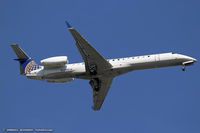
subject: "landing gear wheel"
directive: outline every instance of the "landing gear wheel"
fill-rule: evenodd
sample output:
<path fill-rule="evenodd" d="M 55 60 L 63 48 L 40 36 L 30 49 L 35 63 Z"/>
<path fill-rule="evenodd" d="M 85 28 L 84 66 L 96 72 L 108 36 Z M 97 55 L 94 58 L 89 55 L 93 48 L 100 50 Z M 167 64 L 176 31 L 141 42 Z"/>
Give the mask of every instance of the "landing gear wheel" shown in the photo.
<path fill-rule="evenodd" d="M 97 85 L 96 87 L 95 85 L 94 90 L 98 92 L 99 91 L 99 87 Z"/>
<path fill-rule="evenodd" d="M 182 66 L 182 71 L 185 71 L 185 65 Z"/>
<path fill-rule="evenodd" d="M 100 82 L 98 78 L 93 78 L 95 79 L 91 79 L 89 83 L 94 90 L 98 92 L 100 88 Z"/>
<path fill-rule="evenodd" d="M 89 83 L 90 84 L 93 89 L 94 87 L 94 80 L 90 80 Z"/>

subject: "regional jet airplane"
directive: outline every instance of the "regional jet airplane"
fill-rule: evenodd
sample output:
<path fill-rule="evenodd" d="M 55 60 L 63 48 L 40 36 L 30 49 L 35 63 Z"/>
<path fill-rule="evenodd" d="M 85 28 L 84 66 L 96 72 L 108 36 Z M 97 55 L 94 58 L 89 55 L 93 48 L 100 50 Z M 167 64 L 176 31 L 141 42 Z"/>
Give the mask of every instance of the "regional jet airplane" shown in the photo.
<path fill-rule="evenodd" d="M 132 71 L 156 68 L 175 66 L 181 65 L 184 72 L 186 66 L 191 65 L 198 60 L 191 57 L 185 55 L 173 53 L 168 53 L 148 55 L 133 57 L 122 58 L 112 59 L 105 59 L 96 49 L 92 47 L 90 43 L 73 28 L 66 22 L 67 26 L 73 37 L 75 39 L 76 45 L 85 63 L 79 63 L 69 64 L 67 56 L 58 56 L 45 59 L 41 60 L 41 65 L 37 65 L 19 46 L 15 44 L 11 45 L 18 58 L 19 59 L 14 59 L 20 62 L 20 73 L 26 76 L 31 79 L 44 80 L 51 83 L 65 83 L 74 80 L 74 78 L 85 79 L 90 80 L 89 83 L 93 89 L 93 110 L 100 110 L 101 107 L 115 77 Z"/>

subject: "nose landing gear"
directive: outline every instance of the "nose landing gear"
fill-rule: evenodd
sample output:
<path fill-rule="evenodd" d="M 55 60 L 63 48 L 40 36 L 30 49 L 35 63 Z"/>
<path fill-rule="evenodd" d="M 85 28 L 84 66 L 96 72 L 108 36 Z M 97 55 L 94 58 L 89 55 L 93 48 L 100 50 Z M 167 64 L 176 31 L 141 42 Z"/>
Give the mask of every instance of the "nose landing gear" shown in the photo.
<path fill-rule="evenodd" d="M 190 60 L 190 61 L 183 62 L 182 65 L 182 70 L 185 71 L 185 66 L 189 66 L 195 64 L 193 63 L 197 61 L 193 60 Z"/>
<path fill-rule="evenodd" d="M 182 66 L 182 71 L 185 71 L 185 65 Z"/>

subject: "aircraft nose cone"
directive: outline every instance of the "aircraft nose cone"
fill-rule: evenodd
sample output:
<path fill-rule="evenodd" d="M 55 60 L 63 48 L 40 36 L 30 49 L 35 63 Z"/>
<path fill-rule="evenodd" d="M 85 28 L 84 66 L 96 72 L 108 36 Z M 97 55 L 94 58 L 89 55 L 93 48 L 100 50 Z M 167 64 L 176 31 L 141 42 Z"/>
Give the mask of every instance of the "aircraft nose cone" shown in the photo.
<path fill-rule="evenodd" d="M 191 61 L 192 59 L 192 61 L 197 62 L 197 59 L 187 56 L 185 56 L 186 59 Z"/>
<path fill-rule="evenodd" d="M 193 61 L 196 62 L 197 62 L 197 59 L 193 58 Z"/>

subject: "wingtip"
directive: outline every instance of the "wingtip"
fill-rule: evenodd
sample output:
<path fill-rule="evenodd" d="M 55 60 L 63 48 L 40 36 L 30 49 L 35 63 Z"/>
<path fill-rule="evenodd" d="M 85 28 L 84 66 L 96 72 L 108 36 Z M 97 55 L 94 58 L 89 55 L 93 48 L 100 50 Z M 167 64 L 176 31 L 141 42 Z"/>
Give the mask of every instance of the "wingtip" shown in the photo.
<path fill-rule="evenodd" d="M 13 48 L 15 47 L 19 47 L 19 45 L 17 44 L 13 44 L 9 45 Z"/>
<path fill-rule="evenodd" d="M 95 111 L 99 111 L 101 109 L 99 108 L 95 108 L 94 105 L 90 107 Z"/>
<path fill-rule="evenodd" d="M 72 28 L 72 26 L 67 22 L 69 21 L 65 21 L 66 24 L 68 28 Z"/>
<path fill-rule="evenodd" d="M 10 44 L 10 46 L 20 46 L 17 44 Z"/>

